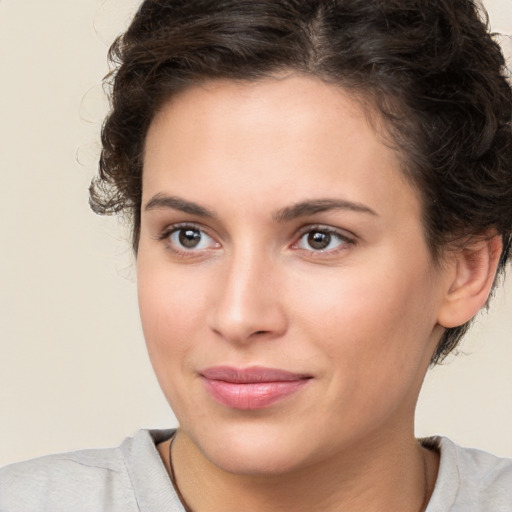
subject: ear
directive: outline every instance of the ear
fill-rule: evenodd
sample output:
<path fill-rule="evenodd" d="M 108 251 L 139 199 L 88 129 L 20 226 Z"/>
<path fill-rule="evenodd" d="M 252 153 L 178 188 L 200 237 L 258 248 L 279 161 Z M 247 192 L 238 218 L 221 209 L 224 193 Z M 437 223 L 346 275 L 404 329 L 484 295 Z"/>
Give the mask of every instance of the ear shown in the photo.
<path fill-rule="evenodd" d="M 438 323 L 445 328 L 450 328 L 459 326 L 472 319 L 486 303 L 495 278 L 497 268 L 502 250 L 502 239 L 500 235 L 494 235 L 471 242 L 463 248 L 452 253 L 448 265 L 448 277 L 446 289 L 441 307 L 438 313 Z"/>

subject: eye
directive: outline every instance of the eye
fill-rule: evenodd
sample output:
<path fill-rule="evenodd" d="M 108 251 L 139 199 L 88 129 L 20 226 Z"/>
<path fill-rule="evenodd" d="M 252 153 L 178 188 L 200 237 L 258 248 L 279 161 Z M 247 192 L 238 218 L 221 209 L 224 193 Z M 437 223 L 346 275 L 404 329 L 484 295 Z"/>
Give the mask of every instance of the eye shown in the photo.
<path fill-rule="evenodd" d="M 334 251 L 352 243 L 353 243 L 350 239 L 333 230 L 325 228 L 318 228 L 314 229 L 311 229 L 302 235 L 295 246 L 299 249 L 317 252 L 327 252 Z"/>
<path fill-rule="evenodd" d="M 205 250 L 218 247 L 219 245 L 213 238 L 208 235 L 201 229 L 196 226 L 176 226 L 162 236 L 162 238 L 167 239 L 174 250 L 184 252 Z"/>

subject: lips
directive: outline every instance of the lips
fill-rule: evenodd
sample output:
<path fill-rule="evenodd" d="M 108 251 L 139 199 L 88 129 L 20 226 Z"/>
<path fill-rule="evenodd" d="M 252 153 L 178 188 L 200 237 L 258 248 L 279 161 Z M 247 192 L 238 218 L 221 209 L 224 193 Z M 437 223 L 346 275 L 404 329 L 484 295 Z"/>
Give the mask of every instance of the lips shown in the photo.
<path fill-rule="evenodd" d="M 241 369 L 227 366 L 219 366 L 205 369 L 200 373 L 207 391 L 216 401 L 230 408 L 242 410 L 252 410 L 265 408 L 303 389 L 311 379 L 310 375 L 292 373 L 284 370 L 261 367 L 253 367 Z"/>

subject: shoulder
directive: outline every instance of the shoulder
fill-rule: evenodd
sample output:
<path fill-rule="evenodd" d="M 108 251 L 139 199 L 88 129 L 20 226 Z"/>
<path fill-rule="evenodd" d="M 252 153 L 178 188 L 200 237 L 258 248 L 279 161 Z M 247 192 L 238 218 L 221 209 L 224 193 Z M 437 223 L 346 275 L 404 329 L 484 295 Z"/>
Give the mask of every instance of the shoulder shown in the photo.
<path fill-rule="evenodd" d="M 84 510 L 84 499 L 89 510 L 103 510 L 101 503 L 105 494 L 112 496 L 121 501 L 128 511 L 134 510 L 128 506 L 131 492 L 130 483 L 119 448 L 100 450 L 88 450 L 47 456 L 10 465 L 0 470 L 0 510 L 11 512 L 21 511 L 26 512 L 40 510 L 43 503 L 46 508 L 55 507 L 59 510 Z"/>
<path fill-rule="evenodd" d="M 461 447 L 446 438 L 438 437 L 429 441 L 438 448 L 441 456 L 438 477 L 428 512 L 510 512 L 512 508 L 512 459 L 498 457 L 490 453 L 480 450 Z"/>
<path fill-rule="evenodd" d="M 143 466 L 161 466 L 150 431 L 140 431 L 135 437 L 126 439 L 119 447 L 106 449 L 86 450 L 47 456 L 10 465 L 0 469 L 0 512 L 26 512 L 46 510 L 98 511 L 105 510 L 129 512 L 138 510 L 130 465 L 135 454 Z"/>

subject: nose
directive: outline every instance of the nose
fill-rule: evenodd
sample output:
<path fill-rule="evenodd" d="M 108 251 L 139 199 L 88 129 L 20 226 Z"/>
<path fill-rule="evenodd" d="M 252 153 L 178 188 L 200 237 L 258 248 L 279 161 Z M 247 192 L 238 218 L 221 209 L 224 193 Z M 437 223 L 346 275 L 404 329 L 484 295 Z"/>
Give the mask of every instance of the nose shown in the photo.
<path fill-rule="evenodd" d="M 284 298 L 277 286 L 279 279 L 279 269 L 277 264 L 269 258 L 246 251 L 237 255 L 233 255 L 225 264 L 216 281 L 217 287 L 211 307 L 208 321 L 210 329 L 229 342 L 240 344 L 251 342 L 257 338 L 262 339 L 273 339 L 283 335 L 287 328 L 287 319 L 284 308 Z"/>

